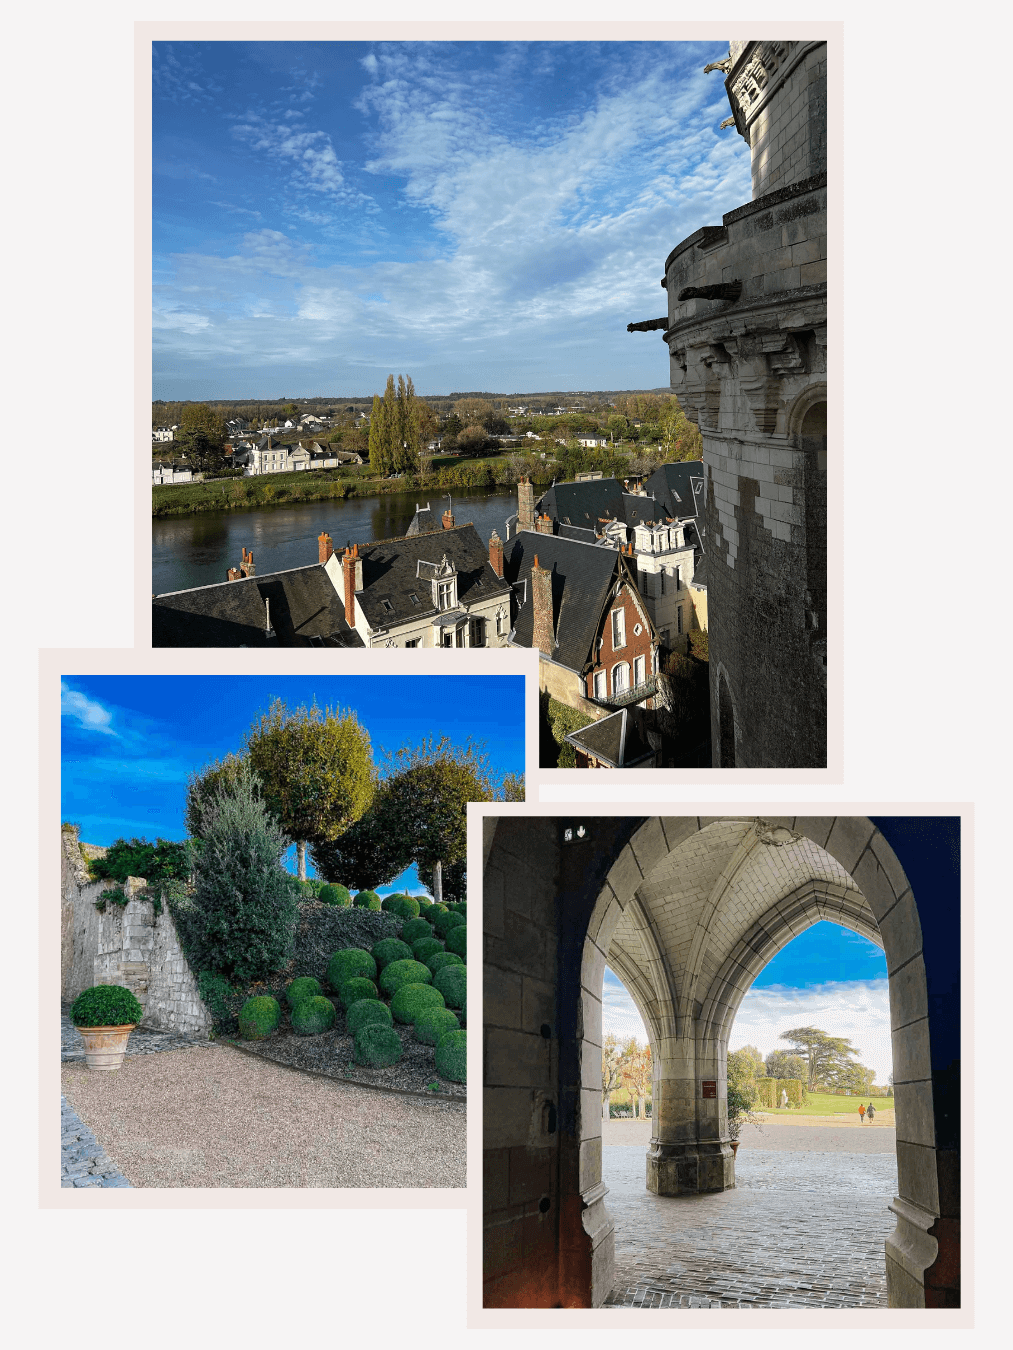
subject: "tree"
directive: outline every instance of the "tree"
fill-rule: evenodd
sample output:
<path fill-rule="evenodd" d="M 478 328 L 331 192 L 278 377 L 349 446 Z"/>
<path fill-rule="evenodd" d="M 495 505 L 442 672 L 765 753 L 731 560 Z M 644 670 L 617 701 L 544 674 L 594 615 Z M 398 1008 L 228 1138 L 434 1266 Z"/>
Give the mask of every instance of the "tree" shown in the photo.
<path fill-rule="evenodd" d="M 797 1080 L 805 1082 L 807 1077 L 806 1064 L 803 1058 L 786 1050 L 774 1050 L 767 1055 L 765 1063 L 767 1075 L 772 1078 Z"/>
<path fill-rule="evenodd" d="M 733 1087 L 747 1098 L 750 1106 L 757 1100 L 756 1077 L 764 1073 L 764 1065 L 761 1053 L 755 1046 L 748 1045 L 727 1055 L 727 1079 L 729 1090 Z"/>
<path fill-rule="evenodd" d="M 603 1039 L 602 1052 L 602 1118 L 607 1120 L 609 1113 L 609 1098 L 611 1093 L 620 1083 L 624 1053 L 623 1049 L 614 1033 L 609 1032 Z"/>
<path fill-rule="evenodd" d="M 487 433 L 480 425 L 468 425 L 457 434 L 457 446 L 467 452 L 474 452 L 484 447 L 487 439 Z"/>
<path fill-rule="evenodd" d="M 623 1047 L 623 1060 L 621 1068 L 621 1083 L 629 1092 L 634 1105 L 634 1115 L 642 1119 L 646 1117 L 646 1095 L 652 1081 L 652 1066 L 650 1046 L 641 1047 L 635 1037 L 630 1037 Z"/>
<path fill-rule="evenodd" d="M 821 1030 L 813 1027 L 801 1027 L 781 1033 L 780 1038 L 789 1042 L 806 1063 L 806 1083 L 808 1091 L 814 1092 L 835 1078 L 858 1052 L 847 1039 L 831 1037 Z"/>
<path fill-rule="evenodd" d="M 369 430 L 369 454 L 370 466 L 380 477 L 387 477 L 392 471 L 392 430 L 388 424 L 389 412 L 388 401 L 385 394 L 384 400 L 374 394 Z M 393 393 L 393 376 L 388 378 L 388 390 Z"/>
<path fill-rule="evenodd" d="M 411 378 L 399 375 L 397 389 L 395 409 L 395 430 L 393 452 L 394 472 L 403 473 L 418 471 L 419 466 L 419 415 L 418 404 Z"/>
<path fill-rule="evenodd" d="M 486 427 L 495 417 L 495 409 L 489 401 L 479 398 L 464 398 L 457 401 L 454 406 L 454 411 L 461 420 L 463 425 L 476 424 Z"/>
<path fill-rule="evenodd" d="M 251 765 L 260 780 L 266 806 L 297 844 L 299 880 L 306 880 L 306 846 L 309 841 L 335 839 L 364 814 L 373 799 L 376 779 L 370 738 L 353 711 L 301 707 L 290 713 L 283 701 L 277 699 L 246 735 L 245 746 Z"/>
<path fill-rule="evenodd" d="M 188 836 L 192 839 L 201 839 L 208 828 L 207 812 L 221 794 L 232 792 L 243 773 L 244 758 L 240 755 L 228 753 L 223 760 L 212 761 L 199 772 L 193 773 L 189 776 L 184 814 L 184 820 Z"/>
<path fill-rule="evenodd" d="M 187 404 L 181 413 L 179 429 L 174 438 L 175 444 L 186 458 L 193 474 L 202 473 L 206 476 L 213 474 L 223 468 L 226 431 L 223 419 L 206 404 Z"/>
<path fill-rule="evenodd" d="M 290 841 L 266 809 L 258 779 L 247 761 L 242 759 L 230 783 L 222 782 L 202 799 L 201 813 L 202 834 L 190 840 L 188 850 L 194 882 L 190 895 L 179 889 L 169 899 L 183 947 L 194 970 L 215 972 L 243 984 L 266 978 L 283 966 L 291 954 L 298 911 L 290 878 L 280 863 Z"/>

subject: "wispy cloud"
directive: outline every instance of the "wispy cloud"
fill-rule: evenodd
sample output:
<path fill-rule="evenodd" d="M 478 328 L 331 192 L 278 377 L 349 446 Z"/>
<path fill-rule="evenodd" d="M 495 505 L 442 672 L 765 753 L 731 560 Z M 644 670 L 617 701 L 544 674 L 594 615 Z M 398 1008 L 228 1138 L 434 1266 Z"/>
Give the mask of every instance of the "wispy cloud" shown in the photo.
<path fill-rule="evenodd" d="M 61 716 L 69 720 L 82 730 L 116 738 L 118 734 L 112 726 L 113 716 L 112 711 L 97 701 L 74 689 L 65 682 L 61 680 Z"/>

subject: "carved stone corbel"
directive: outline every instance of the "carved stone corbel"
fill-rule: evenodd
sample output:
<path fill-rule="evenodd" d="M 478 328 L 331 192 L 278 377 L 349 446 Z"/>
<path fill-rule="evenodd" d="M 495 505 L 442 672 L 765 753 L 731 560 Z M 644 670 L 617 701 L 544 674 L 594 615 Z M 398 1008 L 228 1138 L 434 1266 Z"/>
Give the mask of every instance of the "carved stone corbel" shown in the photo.
<path fill-rule="evenodd" d="M 775 431 L 780 399 L 780 378 L 772 373 L 768 354 L 764 351 L 763 340 L 760 336 L 746 335 L 733 344 L 726 341 L 725 348 L 735 350 L 736 377 L 741 391 L 752 413 L 758 429 L 765 434 L 771 434 Z"/>
<path fill-rule="evenodd" d="M 672 352 L 672 385 L 689 420 L 696 422 L 702 429 L 717 429 L 721 400 L 721 373 L 728 368 L 728 355 L 722 346 L 708 343 Z"/>

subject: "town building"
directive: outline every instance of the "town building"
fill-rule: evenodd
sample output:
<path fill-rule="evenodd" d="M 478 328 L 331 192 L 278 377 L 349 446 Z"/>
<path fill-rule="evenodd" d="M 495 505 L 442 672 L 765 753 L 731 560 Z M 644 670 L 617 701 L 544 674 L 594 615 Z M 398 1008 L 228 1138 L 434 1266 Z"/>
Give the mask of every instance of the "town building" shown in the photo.
<path fill-rule="evenodd" d="M 188 483 L 194 479 L 190 467 L 178 462 L 163 461 L 152 461 L 152 484 Z"/>

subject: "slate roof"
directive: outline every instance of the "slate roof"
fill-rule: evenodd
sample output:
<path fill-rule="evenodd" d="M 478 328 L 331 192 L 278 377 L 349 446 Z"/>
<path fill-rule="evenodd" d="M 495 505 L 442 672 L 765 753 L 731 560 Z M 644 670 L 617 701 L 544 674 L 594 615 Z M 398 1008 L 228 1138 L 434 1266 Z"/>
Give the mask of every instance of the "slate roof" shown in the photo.
<path fill-rule="evenodd" d="M 371 629 L 387 628 L 437 612 L 432 602 L 432 591 L 428 575 L 419 576 L 419 563 L 437 565 L 446 556 L 458 572 L 457 593 L 459 606 L 474 604 L 497 595 L 509 596 L 509 583 L 495 574 L 488 560 L 488 550 L 473 524 L 468 523 L 451 529 L 357 546 L 363 566 L 363 589 L 355 594 Z M 417 595 L 417 604 L 411 600 L 411 594 Z"/>
<path fill-rule="evenodd" d="M 424 509 L 417 505 L 416 512 L 406 532 L 406 537 L 411 537 L 425 533 L 430 533 L 442 530 L 441 519 L 432 513 L 431 505 L 427 504 Z"/>
<path fill-rule="evenodd" d="M 580 482 L 556 483 L 545 492 L 535 508 L 542 514 L 547 514 L 561 525 L 566 524 L 596 530 L 599 520 L 623 517 L 623 485 L 613 477 Z"/>
<path fill-rule="evenodd" d="M 703 497 L 704 469 L 701 461 L 683 461 L 675 463 L 667 463 L 659 466 L 644 483 L 645 490 L 656 497 L 662 515 L 675 518 L 703 514 Z M 699 480 L 699 485 L 695 491 L 693 479 Z"/>
<path fill-rule="evenodd" d="M 522 602 L 514 620 L 514 643 L 526 647 L 533 646 L 533 618 L 530 577 L 533 559 L 537 554 L 541 568 L 551 568 L 554 626 L 557 644 L 552 660 L 578 673 L 586 667 L 597 635 L 598 624 L 620 565 L 620 553 L 610 548 L 530 531 L 523 531 L 504 544 L 504 569 L 506 577 L 513 583 L 528 583 L 515 593 Z"/>
<path fill-rule="evenodd" d="M 152 647 L 248 647 L 363 646 L 362 639 L 345 622 L 343 601 L 322 565 L 314 565 L 156 596 L 153 600 Z M 266 638 L 266 599 L 270 601 L 270 620 L 276 636 L 271 642 Z"/>
<path fill-rule="evenodd" d="M 558 533 L 560 537 L 593 544 L 597 542 L 596 536 L 593 530 L 581 527 L 562 524 L 558 526 Z"/>
<path fill-rule="evenodd" d="M 632 708 L 624 708 L 592 724 L 567 735 L 565 739 L 573 745 L 616 768 L 633 767 L 653 757 L 654 751 L 642 733 L 640 719 Z"/>

